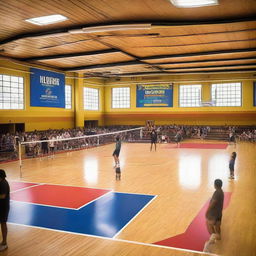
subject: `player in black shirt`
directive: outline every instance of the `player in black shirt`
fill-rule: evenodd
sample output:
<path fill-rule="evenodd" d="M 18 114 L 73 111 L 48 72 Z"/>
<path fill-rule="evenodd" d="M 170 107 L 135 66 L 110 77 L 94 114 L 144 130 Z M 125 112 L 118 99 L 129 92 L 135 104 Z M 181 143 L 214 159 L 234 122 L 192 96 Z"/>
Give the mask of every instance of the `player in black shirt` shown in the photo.
<path fill-rule="evenodd" d="M 0 245 L 0 252 L 3 251 L 8 248 L 7 243 L 7 224 L 6 224 L 8 217 L 10 205 L 10 188 L 8 183 L 6 179 L 6 175 L 4 170 L 0 169 L 0 219 L 2 235 L 2 242 Z"/>
<path fill-rule="evenodd" d="M 156 150 L 157 136 L 157 132 L 153 129 L 151 132 L 150 137 L 151 135 L 151 144 L 150 151 L 152 151 L 153 143 L 155 147 L 155 152 Z"/>

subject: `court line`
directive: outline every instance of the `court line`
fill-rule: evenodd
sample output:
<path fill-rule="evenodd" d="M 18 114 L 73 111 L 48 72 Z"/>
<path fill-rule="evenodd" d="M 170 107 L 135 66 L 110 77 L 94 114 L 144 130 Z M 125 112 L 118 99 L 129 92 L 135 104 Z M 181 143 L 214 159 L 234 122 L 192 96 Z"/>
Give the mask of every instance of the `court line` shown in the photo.
<path fill-rule="evenodd" d="M 51 205 L 43 204 L 36 203 L 23 201 L 15 200 L 11 199 L 10 201 L 22 203 L 26 204 L 35 205 L 48 207 L 57 208 L 64 209 L 73 210 L 77 210 L 77 208 L 71 208 L 67 207 L 55 206 Z"/>
<path fill-rule="evenodd" d="M 154 196 L 154 197 L 158 195 L 145 194 L 139 193 L 123 192 L 114 191 L 112 191 L 116 193 L 129 194 L 139 195 L 150 196 Z"/>
<path fill-rule="evenodd" d="M 83 205 L 78 208 L 74 208 L 55 206 L 51 205 L 34 203 L 30 202 L 15 200 L 12 199 L 12 201 L 22 202 L 25 203 L 37 205 L 42 206 L 46 206 L 58 208 L 68 209 L 75 210 L 79 210 L 85 206 L 88 205 L 93 202 L 108 194 L 112 192 L 116 193 L 127 194 L 139 195 L 150 196 L 154 196 L 154 197 L 150 202 L 155 199 L 156 196 L 157 198 L 157 195 L 145 194 L 137 193 L 125 192 L 121 192 L 115 191 L 112 189 L 106 189 L 87 187 L 78 186 L 68 185 L 59 184 L 45 183 L 38 183 L 36 185 L 24 188 L 14 191 L 10 192 L 12 193 L 15 192 L 20 191 L 34 187 L 44 185 L 50 185 L 74 187 L 85 188 L 103 190 L 109 190 L 108 192 L 93 200 Z M 20 181 L 16 181 L 14 182 L 27 183 L 34 183 L 32 182 L 26 182 Z M 142 210 L 144 208 L 143 206 Z"/>
<path fill-rule="evenodd" d="M 69 234 L 81 235 L 82 236 L 96 238 L 104 240 L 109 240 L 115 242 L 115 241 L 139 245 L 154 247 L 167 249 L 172 250 L 187 252 L 189 252 L 203 255 L 214 256 L 221 256 L 217 254 L 203 252 L 199 251 L 178 248 L 165 246 L 161 245 L 152 244 L 148 243 L 138 242 L 129 240 L 117 239 L 99 236 L 93 235 L 85 234 L 74 232 L 59 230 L 35 226 L 32 226 L 24 224 L 20 224 L 9 222 L 8 223 L 10 224 L 19 226 L 23 226 L 32 228 L 45 230 L 52 231 Z"/>
<path fill-rule="evenodd" d="M 149 201 L 136 215 L 125 224 L 127 225 L 125 225 L 111 238 L 115 239 L 116 239 L 116 238 L 129 224 L 143 211 L 148 205 L 154 201 L 157 196 L 156 194 L 154 197 L 154 198 Z"/>
<path fill-rule="evenodd" d="M 42 185 L 49 185 L 64 186 L 71 187 L 86 188 L 94 189 L 103 190 L 108 190 L 112 191 L 114 189 L 110 188 L 102 188 L 94 187 L 82 186 L 70 185 L 64 184 L 50 183 L 46 183 L 30 182 L 18 180 L 9 180 L 10 182 L 15 181 L 13 182 L 29 183 L 36 183 Z"/>
<path fill-rule="evenodd" d="M 113 190 L 111 190 L 106 193 L 87 203 L 83 205 L 78 208 L 74 208 L 66 207 L 56 206 L 44 204 L 35 203 L 31 202 L 17 200 L 11 199 L 11 201 L 26 203 L 35 205 L 51 207 L 56 208 L 66 209 L 75 210 L 79 210 L 87 205 L 88 205 L 93 202 L 97 200 L 111 192 L 113 192 Z M 26 189 L 27 189 L 38 186 L 45 185 L 55 185 L 57 184 L 41 183 L 37 183 L 39 184 L 27 187 L 17 190 L 10 192 L 11 193 L 22 191 Z M 65 186 L 63 185 L 56 185 L 59 186 Z M 86 187 L 79 187 L 82 188 L 88 188 Z M 70 186 L 73 187 L 77 187 L 75 186 Z M 29 183 L 31 182 L 27 182 L 25 183 Z M 69 186 L 71 185 L 66 185 Z M 17 182 L 16 180 L 15 182 Z M 103 190 L 102 188 L 101 190 Z"/>
<path fill-rule="evenodd" d="M 108 192 L 93 200 L 87 203 L 76 209 L 77 210 L 79 210 L 86 206 L 99 199 L 107 195 L 108 194 L 114 192 L 112 191 L 108 191 Z"/>
<path fill-rule="evenodd" d="M 15 192 L 19 192 L 30 188 L 40 186 L 44 184 L 42 183 L 36 183 L 38 184 L 26 187 L 12 191 L 10 191 L 10 194 Z M 32 185 L 32 182 L 22 182 L 25 183 L 31 183 Z M 17 182 L 16 180 L 15 182 Z"/>
<path fill-rule="evenodd" d="M 154 198 L 149 201 L 130 221 L 126 223 L 126 225 L 121 229 L 111 238 L 99 236 L 94 235 L 84 234 L 73 232 L 58 230 L 53 229 L 27 225 L 23 224 L 11 223 L 15 225 L 25 226 L 42 229 L 51 230 L 59 232 L 74 234 L 75 234 L 92 237 L 117 241 L 135 244 L 150 246 L 164 248 L 195 253 L 198 253 L 207 255 L 218 256 L 217 254 L 211 254 L 198 251 L 191 250 L 178 248 L 159 245 L 133 241 L 120 239 L 115 238 L 137 217 L 145 208 L 157 198 L 157 195 L 155 195 L 154 194 Z M 127 194 L 147 195 L 149 194 L 130 193 L 122 192 L 118 192 L 111 190 L 110 191 L 103 195 L 84 205 L 79 208 L 72 208 L 53 206 L 49 205 L 45 205 L 27 202 L 22 202 L 31 204 L 38 205 L 46 206 L 56 208 L 61 208 L 75 210 L 79 210 L 85 206 L 108 194 L 112 192 L 116 193 Z M 66 186 L 75 187 L 77 186 L 67 185 L 56 184 L 44 183 L 38 183 L 40 184 L 34 186 L 38 186 L 46 184 L 51 185 Z M 149 195 L 149 196 L 153 196 L 153 195 Z M 31 187 L 26 187 L 29 188 Z M 81 187 L 84 188 L 86 187 Z M 16 200 L 11 200 L 14 201 Z"/>
<path fill-rule="evenodd" d="M 147 194 L 137 193 L 127 192 L 123 192 L 115 191 L 111 188 L 103 188 L 93 187 L 81 186 L 69 185 L 63 184 L 47 183 L 42 183 L 32 182 L 20 181 L 14 180 L 10 180 L 10 182 L 12 181 L 24 183 L 36 183 L 40 185 L 48 185 L 65 186 L 70 187 L 87 188 L 92 189 L 105 190 L 109 190 L 111 193 L 111 191 L 117 193 L 132 194 L 139 195 L 154 196 L 156 195 Z"/>

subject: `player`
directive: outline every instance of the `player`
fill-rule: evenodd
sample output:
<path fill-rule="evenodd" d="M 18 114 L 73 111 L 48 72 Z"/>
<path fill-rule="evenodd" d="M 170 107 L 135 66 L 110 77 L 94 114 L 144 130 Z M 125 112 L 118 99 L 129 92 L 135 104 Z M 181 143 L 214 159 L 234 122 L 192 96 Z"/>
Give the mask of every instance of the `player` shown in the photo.
<path fill-rule="evenodd" d="M 56 139 L 54 135 L 53 134 L 50 138 L 50 140 L 53 140 L 49 142 L 50 152 L 52 159 L 54 156 L 55 142 L 56 141 L 52 141 Z"/>
<path fill-rule="evenodd" d="M 224 194 L 222 190 L 222 180 L 218 179 L 217 178 L 214 182 L 215 191 L 210 201 L 208 208 L 206 212 L 206 222 L 208 231 L 211 235 L 209 241 L 206 242 L 204 250 L 205 252 L 209 252 L 208 249 L 209 249 L 209 245 L 215 243 L 216 239 L 220 240 L 221 238 L 221 228 L 220 230 L 221 223 L 223 206 L 224 198 Z"/>
<path fill-rule="evenodd" d="M 232 152 L 231 157 L 229 163 L 230 174 L 229 179 L 234 179 L 234 168 L 236 157 L 237 156 L 236 152 Z"/>
<path fill-rule="evenodd" d="M 229 143 L 231 146 L 232 142 L 236 147 L 236 144 L 235 135 L 233 131 L 230 131 L 229 136 Z"/>
<path fill-rule="evenodd" d="M 150 137 L 151 135 L 151 144 L 150 151 L 152 151 L 153 143 L 155 147 L 155 152 L 156 150 L 157 136 L 157 134 L 154 128 L 151 132 Z"/>
<path fill-rule="evenodd" d="M 176 135 L 175 134 L 175 139 L 177 146 L 178 147 L 179 147 L 181 139 L 182 139 L 181 131 L 178 131 Z"/>
<path fill-rule="evenodd" d="M 8 231 L 6 222 L 7 222 L 9 212 L 10 204 L 10 188 L 8 183 L 6 179 L 6 175 L 4 170 L 0 169 L 0 218 L 2 237 L 2 242 L 0 245 L 0 252 L 5 250 L 8 248 L 7 243 L 7 233 Z"/>
<path fill-rule="evenodd" d="M 116 138 L 116 145 L 115 149 L 113 153 L 113 157 L 114 157 L 115 164 L 114 168 L 116 168 L 119 164 L 120 166 L 119 157 L 119 156 L 121 148 L 121 143 L 120 138 L 118 135 Z"/>

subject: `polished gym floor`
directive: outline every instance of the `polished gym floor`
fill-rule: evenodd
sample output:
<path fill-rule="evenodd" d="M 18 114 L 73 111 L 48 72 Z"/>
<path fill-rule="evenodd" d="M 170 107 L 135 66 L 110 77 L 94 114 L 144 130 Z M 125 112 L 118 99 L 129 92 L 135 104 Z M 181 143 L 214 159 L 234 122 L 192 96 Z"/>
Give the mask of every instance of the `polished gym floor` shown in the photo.
<path fill-rule="evenodd" d="M 116 182 L 112 154 L 114 144 L 79 151 L 57 154 L 52 158 L 47 157 L 22 160 L 22 173 L 20 173 L 18 161 L 0 164 L 0 168 L 6 170 L 11 188 L 11 208 L 8 225 L 9 229 L 8 239 L 9 247 L 2 255 L 154 255 L 203 255 L 202 251 L 203 245 L 208 236 L 205 226 L 204 212 L 214 191 L 213 183 L 216 178 L 222 179 L 225 196 L 225 206 L 222 223 L 222 240 L 217 242 L 212 249 L 213 253 L 220 255 L 245 256 L 256 256 L 256 220 L 255 211 L 256 207 L 255 160 L 256 144 L 241 141 L 236 146 L 221 142 L 207 142 L 195 140 L 185 142 L 178 147 L 174 144 L 157 144 L 157 151 L 150 152 L 150 144 L 123 143 L 120 156 L 122 178 Z M 235 171 L 235 180 L 228 180 L 229 173 L 228 164 L 230 156 L 233 151 L 237 152 Z"/>

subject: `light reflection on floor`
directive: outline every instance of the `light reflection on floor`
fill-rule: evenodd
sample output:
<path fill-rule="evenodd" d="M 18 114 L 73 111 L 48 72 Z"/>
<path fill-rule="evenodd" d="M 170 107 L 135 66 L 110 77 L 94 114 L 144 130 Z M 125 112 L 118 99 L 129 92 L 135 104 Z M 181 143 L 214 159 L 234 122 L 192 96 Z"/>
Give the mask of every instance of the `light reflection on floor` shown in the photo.
<path fill-rule="evenodd" d="M 212 185 L 214 180 L 217 179 L 226 180 L 229 175 L 229 156 L 225 154 L 221 153 L 216 154 L 212 155 L 208 162 L 208 184 L 211 185 Z"/>
<path fill-rule="evenodd" d="M 200 186 L 201 182 L 201 156 L 199 155 L 194 154 L 184 155 L 181 154 L 179 160 L 179 171 L 178 169 L 179 175 L 179 182 L 181 186 L 187 189 L 196 189 Z"/>
<path fill-rule="evenodd" d="M 97 184 L 98 180 L 99 169 L 98 166 L 98 159 L 93 157 L 89 157 L 84 159 L 84 178 L 88 184 L 94 185 Z"/>

